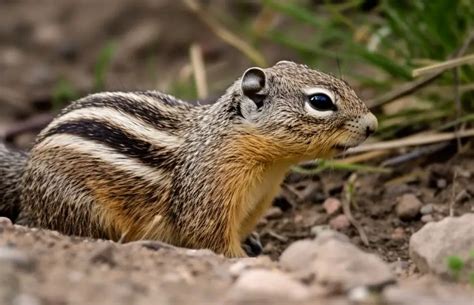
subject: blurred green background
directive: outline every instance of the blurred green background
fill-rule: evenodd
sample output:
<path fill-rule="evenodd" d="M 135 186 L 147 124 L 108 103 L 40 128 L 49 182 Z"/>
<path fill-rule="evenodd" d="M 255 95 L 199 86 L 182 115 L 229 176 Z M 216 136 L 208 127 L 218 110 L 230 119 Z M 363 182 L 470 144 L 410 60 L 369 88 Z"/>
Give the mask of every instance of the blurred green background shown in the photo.
<path fill-rule="evenodd" d="M 474 118 L 474 73 L 473 68 L 474 2 L 467 0 L 452 1 L 438 0 L 393 1 L 389 0 L 311 1 L 286 1 L 278 0 L 244 1 L 208 0 L 157 1 L 107 0 L 98 2 L 86 1 L 6 1 L 1 4 L 0 21 L 0 134 L 20 146 L 27 146 L 36 131 L 59 109 L 72 100 L 92 92 L 110 90 L 158 89 L 185 99 L 211 102 L 250 65 L 268 66 L 281 59 L 294 60 L 347 80 L 376 113 L 381 122 L 376 136 L 380 140 L 397 139 L 424 131 L 438 132 L 469 129 Z M 21 138 L 24 129 L 15 125 L 26 120 L 33 120 L 32 136 Z M 445 63 L 448 67 L 430 70 L 418 76 L 412 75 L 415 69 Z M 196 58 L 191 55 L 194 46 Z M 37 115 L 47 115 L 39 120 Z"/>

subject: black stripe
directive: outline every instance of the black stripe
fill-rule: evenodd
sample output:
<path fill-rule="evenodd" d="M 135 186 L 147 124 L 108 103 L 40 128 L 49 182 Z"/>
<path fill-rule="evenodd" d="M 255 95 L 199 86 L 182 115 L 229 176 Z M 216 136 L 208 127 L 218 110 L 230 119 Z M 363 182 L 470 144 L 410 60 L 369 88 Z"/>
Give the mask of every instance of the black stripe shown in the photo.
<path fill-rule="evenodd" d="M 111 125 L 107 123 L 89 119 L 82 119 L 82 120 L 66 122 L 52 128 L 43 136 L 41 140 L 55 134 L 68 134 L 77 136 L 100 143 L 104 144 L 118 152 L 127 156 L 138 160 L 147 165 L 168 169 L 173 169 L 176 163 L 175 157 L 171 155 L 173 153 L 163 148 L 157 147 L 148 142 L 141 140 L 117 127 Z"/>
<path fill-rule="evenodd" d="M 164 103 L 171 106 L 191 106 L 187 103 L 182 101 L 174 98 L 172 96 L 164 94 L 158 91 L 154 91 L 151 90 L 147 91 L 137 91 L 133 92 L 134 94 L 147 96 L 163 102 Z"/>
<path fill-rule="evenodd" d="M 137 118 L 147 123 L 160 130 L 177 130 L 180 123 L 180 121 L 178 117 L 173 116 L 171 112 L 165 112 L 144 100 L 140 102 L 140 93 L 133 92 L 134 97 L 128 98 L 125 96 L 116 95 L 104 96 L 100 94 L 94 94 L 73 103 L 62 111 L 61 115 L 71 112 L 78 109 L 93 107 L 105 107 L 117 110 Z M 171 102 L 167 102 L 165 98 L 159 98 L 150 94 L 145 94 L 150 98 L 155 98 L 158 102 L 162 102 L 171 106 Z"/>

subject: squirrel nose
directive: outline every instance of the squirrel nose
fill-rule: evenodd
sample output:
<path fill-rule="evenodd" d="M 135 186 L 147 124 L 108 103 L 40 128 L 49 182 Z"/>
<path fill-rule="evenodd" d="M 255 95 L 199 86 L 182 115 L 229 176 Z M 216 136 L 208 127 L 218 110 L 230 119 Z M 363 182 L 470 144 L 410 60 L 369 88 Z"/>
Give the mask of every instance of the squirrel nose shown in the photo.
<path fill-rule="evenodd" d="M 367 137 L 368 137 L 373 134 L 376 130 L 378 126 L 378 122 L 376 117 L 370 112 L 369 112 L 362 119 L 366 126 L 365 132 Z"/>

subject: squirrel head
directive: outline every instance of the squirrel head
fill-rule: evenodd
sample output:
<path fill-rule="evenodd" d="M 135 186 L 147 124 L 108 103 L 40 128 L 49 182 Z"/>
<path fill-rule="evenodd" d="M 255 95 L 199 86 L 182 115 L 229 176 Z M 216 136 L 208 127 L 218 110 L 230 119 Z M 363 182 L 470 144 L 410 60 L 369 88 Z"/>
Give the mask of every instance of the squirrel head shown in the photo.
<path fill-rule="evenodd" d="M 238 98 L 233 100 L 238 103 L 238 110 L 243 128 L 252 128 L 252 133 L 256 133 L 266 139 L 283 154 L 300 160 L 331 156 L 342 150 L 359 145 L 370 135 L 375 132 L 377 125 L 377 120 L 347 82 L 302 65 L 287 61 L 281 61 L 273 66 L 265 69 L 255 67 L 247 69 L 242 76 L 233 89 L 235 97 L 238 93 Z"/>

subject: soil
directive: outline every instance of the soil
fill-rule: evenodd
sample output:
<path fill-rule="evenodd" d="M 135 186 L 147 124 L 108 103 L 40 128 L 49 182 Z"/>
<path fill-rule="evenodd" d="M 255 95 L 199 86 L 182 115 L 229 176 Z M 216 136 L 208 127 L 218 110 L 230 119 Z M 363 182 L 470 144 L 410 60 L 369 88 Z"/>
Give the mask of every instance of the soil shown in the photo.
<path fill-rule="evenodd" d="M 112 39 L 118 46 L 108 70 L 104 90 L 157 89 L 172 93 L 179 91 L 172 85 L 184 79 L 189 66 L 188 50 L 191 43 L 196 42 L 203 47 L 211 91 L 215 97 L 251 63 L 238 52 L 218 39 L 191 13 L 176 1 L 153 1 L 111 0 L 98 2 L 82 1 L 3 1 L 0 20 L 0 133 L 12 144 L 25 148 L 30 146 L 35 135 L 58 109 L 54 98 L 61 80 L 66 80 L 80 96 L 94 91 L 94 68 L 101 51 Z M 26 254 L 28 263 L 11 274 L 4 271 L 9 286 L 24 304 L 149 304 L 156 303 L 171 304 L 184 303 L 221 304 L 226 291 L 235 279 L 225 271 L 234 261 L 210 254 L 205 250 L 182 252 L 166 249 L 152 250 L 139 245 L 121 245 L 106 241 L 64 236 L 56 232 L 16 227 L 0 228 L 0 246 L 12 246 Z M 341 232 L 350 237 L 353 243 L 393 264 L 403 262 L 403 270 L 397 274 L 401 278 L 419 276 L 408 255 L 408 242 L 411 234 L 424 225 L 421 214 L 408 221 L 400 220 L 395 211 L 396 203 L 403 194 L 414 194 L 425 205 L 432 204 L 431 220 L 436 221 L 451 214 L 458 215 L 474 211 L 474 149 L 468 147 L 464 153 L 456 153 L 456 142 L 444 149 L 396 166 L 391 173 L 358 173 L 355 179 L 351 205 L 352 215 L 364 230 L 369 242 L 365 244 L 357 230 L 352 226 L 341 228 Z M 276 261 L 281 253 L 295 240 L 314 237 L 315 232 L 342 212 L 329 216 L 321 203 L 330 196 L 345 201 L 345 191 L 351 172 L 333 170 L 313 175 L 290 173 L 285 181 L 282 194 L 275 200 L 275 208 L 258 226 L 265 255 Z M 296 56 L 291 52 L 273 47 L 270 42 L 267 53 L 269 62 Z M 216 1 L 220 8 L 241 18 L 228 1 Z"/>

